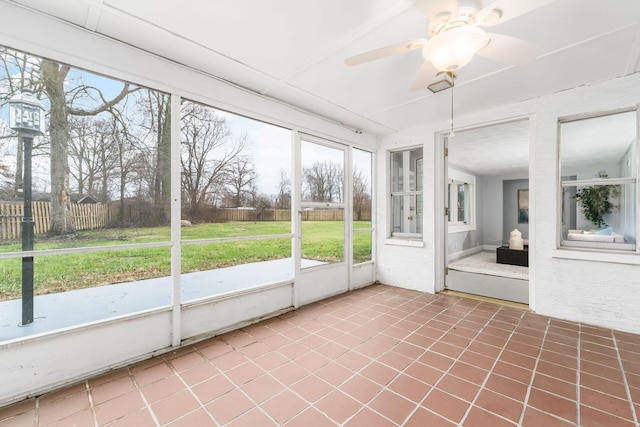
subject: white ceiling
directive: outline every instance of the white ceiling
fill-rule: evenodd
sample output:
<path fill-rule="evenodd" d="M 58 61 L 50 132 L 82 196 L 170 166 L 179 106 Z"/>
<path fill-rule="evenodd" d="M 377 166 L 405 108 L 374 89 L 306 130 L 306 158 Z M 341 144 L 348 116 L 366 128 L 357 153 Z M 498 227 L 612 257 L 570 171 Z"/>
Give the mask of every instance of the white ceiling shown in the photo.
<path fill-rule="evenodd" d="M 457 132 L 448 140 L 449 156 L 449 167 L 473 174 L 484 176 L 515 175 L 526 176 L 529 168 L 529 122 L 525 119 L 475 128 Z M 617 165 L 632 146 L 636 138 L 636 111 L 632 111 L 562 123 L 560 129 L 561 152 L 560 156 L 563 173 L 571 175 L 586 170 L 602 168 L 603 165 Z"/>
<path fill-rule="evenodd" d="M 409 87 L 423 60 L 419 49 L 355 67 L 344 66 L 347 57 L 387 45 L 427 37 L 427 18 L 413 0 L 98 0 L 11 0 L 18 3 L 226 80 L 252 91 L 286 102 L 352 128 L 376 135 L 392 133 L 428 122 L 445 120 L 449 114 L 450 100 L 448 91 L 433 94 L 426 90 L 410 92 Z M 640 0 L 555 0 L 530 12 L 493 27 L 489 31 L 523 39 L 539 44 L 545 53 L 524 67 L 509 66 L 477 56 L 456 74 L 456 114 L 460 115 L 640 71 Z M 522 0 L 500 0 L 508 6 Z"/>
<path fill-rule="evenodd" d="M 476 175 L 486 176 L 499 175 L 512 175 L 527 174 L 529 166 L 529 120 L 519 120 L 510 122 L 455 132 L 455 136 L 448 139 L 449 157 L 449 167 Z"/>
<path fill-rule="evenodd" d="M 376 48 L 427 37 L 428 19 L 414 0 L 181 0 L 11 0 L 17 3 L 212 75 L 262 95 L 285 102 L 353 129 L 376 135 L 389 134 L 425 123 L 446 121 L 450 114 L 450 92 L 409 91 L 409 87 L 423 60 L 420 49 L 353 67 L 344 65 L 345 58 Z M 466 66 L 456 72 L 455 111 L 458 116 L 640 71 L 640 0 L 539 0 L 543 6 L 486 30 L 534 42 L 544 50 L 539 57 L 525 66 L 511 66 L 477 56 Z M 461 131 L 449 142 L 450 166 L 480 175 L 513 175 L 525 173 L 528 167 L 529 141 L 528 122 L 524 120 Z M 565 157 L 578 164 L 593 156 L 583 136 L 576 153 Z M 626 134 L 614 139 L 618 125 L 606 130 L 608 143 L 628 144 Z M 584 135 L 585 122 L 572 125 L 569 135 Z M 523 0 L 498 0 L 508 10 Z M 491 0 L 482 0 L 483 6 L 490 4 Z"/>

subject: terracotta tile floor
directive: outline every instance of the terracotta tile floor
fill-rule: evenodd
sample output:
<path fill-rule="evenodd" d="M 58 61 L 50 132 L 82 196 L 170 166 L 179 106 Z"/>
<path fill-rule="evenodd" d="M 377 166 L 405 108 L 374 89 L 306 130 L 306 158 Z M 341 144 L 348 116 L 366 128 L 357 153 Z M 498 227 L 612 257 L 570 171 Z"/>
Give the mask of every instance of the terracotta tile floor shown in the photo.
<path fill-rule="evenodd" d="M 292 312 L 60 390 L 0 409 L 0 426 L 270 426 L 456 426 L 637 426 L 640 413 L 640 336 L 543 317 L 521 309 L 449 295 L 432 295 L 376 284 L 365 289 L 328 299 Z"/>

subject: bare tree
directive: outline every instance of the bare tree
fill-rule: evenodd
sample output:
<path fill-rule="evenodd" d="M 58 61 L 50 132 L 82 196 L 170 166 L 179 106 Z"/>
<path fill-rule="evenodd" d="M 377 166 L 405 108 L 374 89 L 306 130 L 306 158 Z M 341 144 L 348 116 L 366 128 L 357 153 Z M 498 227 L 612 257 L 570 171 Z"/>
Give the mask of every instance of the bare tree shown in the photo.
<path fill-rule="evenodd" d="M 280 173 L 280 181 L 278 187 L 278 193 L 275 197 L 274 206 L 275 204 L 276 209 L 291 209 L 291 183 L 289 179 L 285 170 L 281 168 Z"/>
<path fill-rule="evenodd" d="M 363 214 L 371 211 L 371 201 L 370 186 L 367 178 L 361 169 L 354 168 L 353 173 L 353 200 L 354 220 L 363 220 Z"/>
<path fill-rule="evenodd" d="M 228 182 L 229 167 L 241 154 L 245 146 L 246 138 L 232 140 L 229 129 L 224 118 L 211 109 L 195 103 L 185 103 L 182 108 L 181 125 L 181 144 L 182 186 L 185 201 L 189 206 L 189 216 L 194 220 L 200 218 L 200 212 L 206 202 L 211 203 L 216 203 L 216 197 Z"/>
<path fill-rule="evenodd" d="M 117 150 L 112 142 L 113 126 L 110 121 L 103 119 L 91 120 L 82 116 L 82 118 L 71 118 L 69 123 L 70 129 L 69 157 L 70 161 L 70 184 L 71 188 L 75 188 L 79 194 L 89 194 L 106 203 L 109 199 L 109 183 L 114 174 L 114 170 L 117 160 Z"/>
<path fill-rule="evenodd" d="M 144 139 L 148 138 L 153 141 L 154 149 L 150 151 L 151 155 L 148 160 L 149 181 L 151 186 L 153 203 L 159 214 L 162 223 L 167 223 L 169 219 L 170 207 L 170 194 L 171 186 L 170 165 L 171 143 L 171 108 L 170 95 L 156 91 L 146 90 L 141 90 L 141 95 L 138 99 L 138 104 L 142 119 L 140 126 L 147 135 L 140 136 Z"/>
<path fill-rule="evenodd" d="M 95 116 L 104 112 L 108 112 L 117 117 L 119 112 L 113 108 L 137 88 L 131 89 L 128 83 L 124 83 L 120 92 L 112 100 L 106 100 L 103 95 L 98 89 L 84 84 L 80 81 L 74 83 L 69 90 L 65 90 L 65 84 L 69 84 L 67 78 L 71 69 L 68 65 L 60 64 L 43 58 L 40 63 L 40 71 L 43 87 L 50 104 L 50 118 L 49 133 L 50 137 L 51 185 L 51 233 L 56 234 L 62 234 L 73 230 L 69 209 L 69 166 L 68 162 L 69 148 L 69 116 Z M 89 101 L 95 106 L 91 108 L 80 107 L 81 101 Z"/>
<path fill-rule="evenodd" d="M 3 163 L 0 163 L 0 198 L 3 199 L 9 198 L 13 191 L 12 187 L 12 183 L 15 177 L 11 172 L 11 168 Z"/>
<path fill-rule="evenodd" d="M 111 140 L 114 147 L 117 153 L 115 166 L 116 168 L 116 175 L 119 179 L 118 191 L 119 199 L 118 220 L 122 223 L 125 219 L 124 210 L 126 201 L 129 191 L 133 191 L 140 202 L 140 194 L 142 185 L 140 184 L 141 178 L 145 169 L 145 161 L 143 151 L 136 147 L 136 139 L 131 136 L 126 128 L 119 122 L 114 119 L 111 127 L 112 131 Z M 138 185 L 135 185 L 137 181 Z"/>
<path fill-rule="evenodd" d="M 324 160 L 326 161 L 318 161 L 314 163 L 309 167 L 303 169 L 303 179 L 304 183 L 303 196 L 306 200 L 318 202 L 343 202 L 343 188 L 344 174 L 342 166 L 333 162 Z"/>
<path fill-rule="evenodd" d="M 249 205 L 254 197 L 256 192 L 255 186 L 257 175 L 253 164 L 247 156 L 239 156 L 229 163 L 228 174 L 227 190 L 230 196 L 232 207 L 239 207 Z"/>

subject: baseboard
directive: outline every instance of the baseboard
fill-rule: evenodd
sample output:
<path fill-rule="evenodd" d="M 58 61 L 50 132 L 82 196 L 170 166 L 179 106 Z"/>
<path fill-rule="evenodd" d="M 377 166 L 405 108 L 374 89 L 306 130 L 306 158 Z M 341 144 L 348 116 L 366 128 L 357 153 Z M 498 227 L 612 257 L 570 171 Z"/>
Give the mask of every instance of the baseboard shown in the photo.
<path fill-rule="evenodd" d="M 450 262 L 460 258 L 466 257 L 482 251 L 484 250 L 484 246 L 476 246 L 476 247 L 453 253 L 447 255 L 447 262 Z"/>

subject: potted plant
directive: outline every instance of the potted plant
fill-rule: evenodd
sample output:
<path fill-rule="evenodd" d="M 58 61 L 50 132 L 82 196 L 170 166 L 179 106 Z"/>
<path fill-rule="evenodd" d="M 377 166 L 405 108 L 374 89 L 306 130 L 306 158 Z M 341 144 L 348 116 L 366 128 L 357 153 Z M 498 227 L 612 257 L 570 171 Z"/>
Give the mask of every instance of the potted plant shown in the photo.
<path fill-rule="evenodd" d="M 618 196 L 619 192 L 618 186 L 614 185 L 595 185 L 579 189 L 574 197 L 577 201 L 583 212 L 585 218 L 600 228 L 607 225 L 604 220 L 604 216 L 612 211 L 615 207 L 610 198 Z M 608 178 L 608 174 L 604 171 L 600 171 L 597 175 L 598 178 Z"/>

